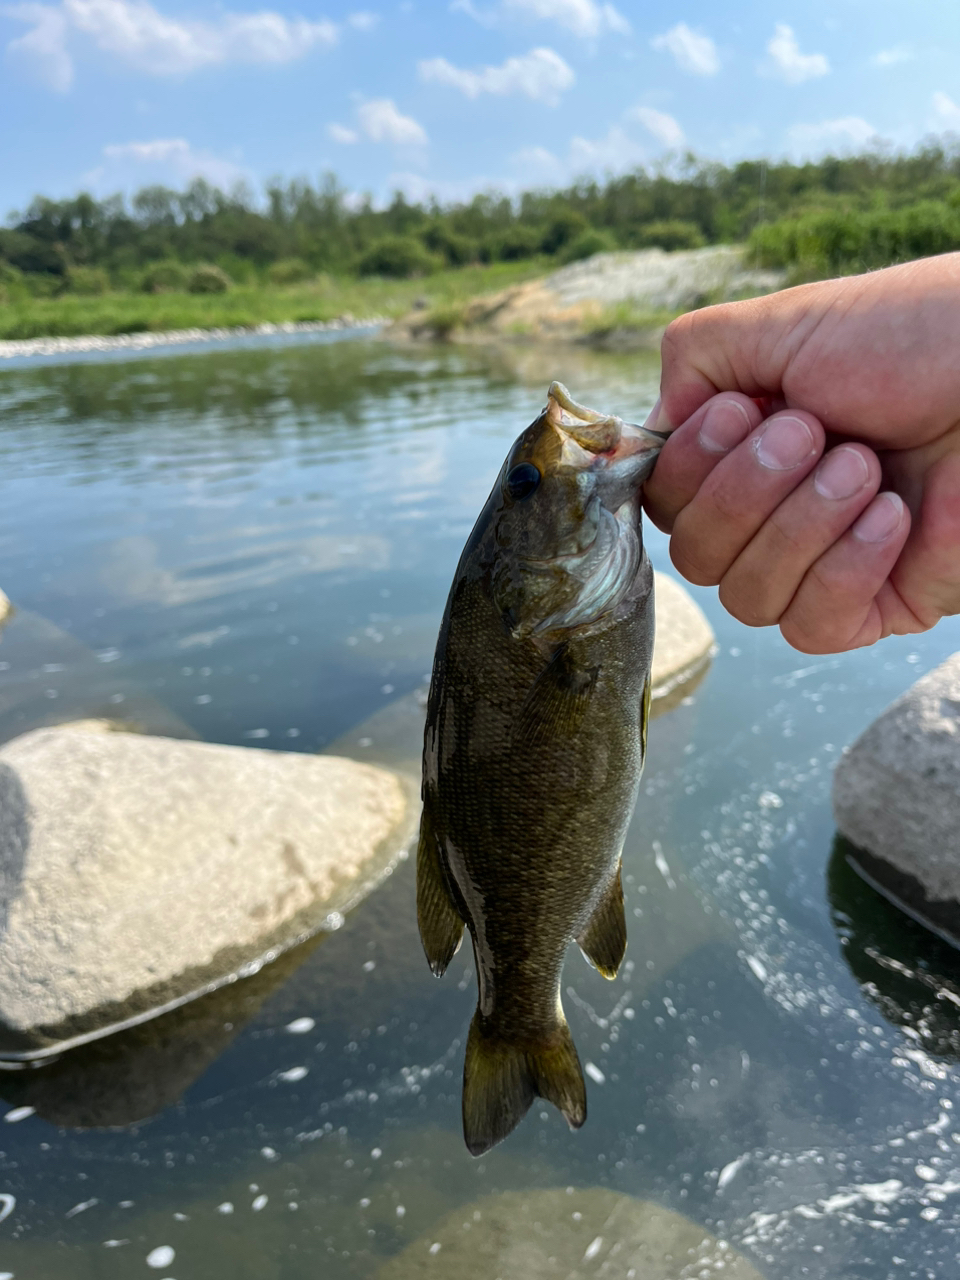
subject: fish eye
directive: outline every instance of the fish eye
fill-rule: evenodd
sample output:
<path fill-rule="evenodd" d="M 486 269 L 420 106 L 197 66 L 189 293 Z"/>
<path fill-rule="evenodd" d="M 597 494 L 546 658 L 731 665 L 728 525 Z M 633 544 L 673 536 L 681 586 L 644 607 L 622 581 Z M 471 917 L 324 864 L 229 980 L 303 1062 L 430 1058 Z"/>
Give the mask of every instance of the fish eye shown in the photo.
<path fill-rule="evenodd" d="M 506 494 L 515 501 L 523 500 L 533 493 L 539 485 L 541 480 L 541 474 L 536 466 L 528 462 L 522 462 L 513 467 L 506 477 L 505 484 Z"/>

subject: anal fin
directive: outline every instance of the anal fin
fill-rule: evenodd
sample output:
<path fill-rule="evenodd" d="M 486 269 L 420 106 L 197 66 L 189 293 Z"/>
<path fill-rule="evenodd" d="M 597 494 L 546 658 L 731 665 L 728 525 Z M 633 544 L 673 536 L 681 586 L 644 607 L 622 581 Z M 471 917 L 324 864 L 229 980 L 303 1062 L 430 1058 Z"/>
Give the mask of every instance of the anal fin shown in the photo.
<path fill-rule="evenodd" d="M 417 858 L 417 917 L 422 944 L 430 967 L 435 976 L 442 976 L 461 944 L 464 928 L 464 922 L 452 901 L 441 862 L 439 849 L 428 808 L 425 804 L 422 816 Z"/>
<path fill-rule="evenodd" d="M 607 887 L 585 928 L 577 939 L 578 944 L 586 957 L 603 976 L 611 980 L 616 977 L 626 949 L 627 939 L 620 864 L 617 871 Z"/>

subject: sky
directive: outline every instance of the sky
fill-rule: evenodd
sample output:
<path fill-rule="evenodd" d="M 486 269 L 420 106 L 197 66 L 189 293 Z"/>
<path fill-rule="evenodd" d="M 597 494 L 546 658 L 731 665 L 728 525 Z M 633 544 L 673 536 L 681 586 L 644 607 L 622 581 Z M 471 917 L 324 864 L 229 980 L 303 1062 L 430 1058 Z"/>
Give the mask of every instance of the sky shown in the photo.
<path fill-rule="evenodd" d="M 960 6 L 953 0 L 728 0 L 727 4 L 568 0 L 182 0 L 0 0 L 0 215 L 25 206 L 37 192 L 56 197 L 87 189 L 99 197 L 157 182 L 180 188 L 197 174 L 224 188 L 245 181 L 258 193 L 268 179 L 335 173 L 350 193 L 370 192 L 379 203 L 399 188 L 412 198 L 466 199 L 480 189 L 519 191 L 656 164 L 688 149 L 705 158 L 803 157 L 858 150 L 877 141 L 907 149 L 926 136 L 960 131 Z"/>

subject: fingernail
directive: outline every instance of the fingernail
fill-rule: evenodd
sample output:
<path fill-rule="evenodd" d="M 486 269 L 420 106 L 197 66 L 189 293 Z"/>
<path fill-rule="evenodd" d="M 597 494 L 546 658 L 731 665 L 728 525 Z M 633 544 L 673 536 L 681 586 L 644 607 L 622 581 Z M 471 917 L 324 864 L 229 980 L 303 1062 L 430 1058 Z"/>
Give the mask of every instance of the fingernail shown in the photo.
<path fill-rule="evenodd" d="M 755 450 L 759 461 L 767 469 L 779 471 L 793 469 L 812 455 L 814 448 L 813 434 L 806 423 L 799 419 L 791 417 L 778 417 L 770 420 L 762 432 L 755 440 Z"/>
<path fill-rule="evenodd" d="M 746 438 L 750 430 L 750 419 L 744 406 L 735 400 L 724 400 L 711 405 L 706 411 L 698 436 L 701 447 L 712 453 L 723 454 L 728 452 Z"/>
<path fill-rule="evenodd" d="M 648 416 L 642 425 L 642 430 L 649 430 L 653 431 L 658 429 L 658 422 L 661 411 L 661 399 L 658 397 Z"/>
<path fill-rule="evenodd" d="M 866 461 L 861 453 L 854 449 L 843 447 L 832 450 L 815 473 L 814 486 L 817 492 L 826 499 L 838 500 L 850 497 L 859 492 L 867 482 L 868 470 Z"/>
<path fill-rule="evenodd" d="M 879 543 L 885 541 L 899 529 L 903 520 L 904 504 L 902 500 L 897 494 L 888 492 L 878 495 L 853 526 L 852 532 L 859 540 L 869 543 Z"/>

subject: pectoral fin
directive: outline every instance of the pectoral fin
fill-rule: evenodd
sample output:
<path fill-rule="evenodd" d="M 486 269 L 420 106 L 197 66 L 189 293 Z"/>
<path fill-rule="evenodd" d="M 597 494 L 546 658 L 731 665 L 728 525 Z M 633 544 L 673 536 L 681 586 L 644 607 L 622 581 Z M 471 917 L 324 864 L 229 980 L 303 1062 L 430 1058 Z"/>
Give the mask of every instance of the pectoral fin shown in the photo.
<path fill-rule="evenodd" d="M 419 929 L 423 947 L 431 969 L 435 976 L 442 976 L 462 942 L 464 922 L 454 904 L 448 890 L 428 804 L 424 804 L 417 858 L 417 909 Z"/>
<path fill-rule="evenodd" d="M 575 736 L 582 724 L 591 700 L 599 673 L 599 667 L 585 669 L 577 665 L 565 644 L 560 646 L 533 684 L 520 710 L 517 721 L 516 742 L 526 748 L 533 748 L 544 742 Z"/>
<path fill-rule="evenodd" d="M 576 940 L 585 956 L 603 976 L 611 980 L 616 977 L 626 949 L 627 940 L 620 866 L 610 882 L 586 927 Z"/>

